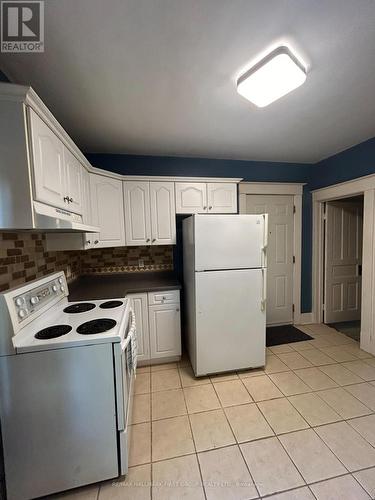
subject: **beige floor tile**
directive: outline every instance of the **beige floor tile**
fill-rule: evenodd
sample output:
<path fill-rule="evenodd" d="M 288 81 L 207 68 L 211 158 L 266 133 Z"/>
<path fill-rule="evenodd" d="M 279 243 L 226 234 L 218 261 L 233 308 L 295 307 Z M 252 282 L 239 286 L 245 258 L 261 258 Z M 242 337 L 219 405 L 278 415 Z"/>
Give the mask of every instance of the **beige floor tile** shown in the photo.
<path fill-rule="evenodd" d="M 219 409 L 216 410 L 200 413 L 190 415 L 190 421 L 196 448 L 198 452 L 235 444 L 235 439 L 223 410 Z"/>
<path fill-rule="evenodd" d="M 171 417 L 183 415 L 187 413 L 184 396 L 182 389 L 175 389 L 173 390 L 156 392 L 151 394 L 152 408 L 152 419 L 155 420 Z"/>
<path fill-rule="evenodd" d="M 191 366 L 184 366 L 179 368 L 182 386 L 185 387 L 198 386 L 200 385 L 211 384 L 210 378 L 208 377 L 195 377 L 193 370 Z"/>
<path fill-rule="evenodd" d="M 234 380 L 238 380 L 239 377 L 238 376 L 237 372 L 233 372 L 231 373 L 226 373 L 222 374 L 212 375 L 210 377 L 212 383 L 219 382 L 229 381 Z"/>
<path fill-rule="evenodd" d="M 284 344 L 275 346 L 269 348 L 271 352 L 271 353 L 276 354 L 284 353 L 288 352 L 292 352 L 293 350 L 291 346 L 287 344 Z"/>
<path fill-rule="evenodd" d="M 365 470 L 361 471 L 352 474 L 367 492 L 370 496 L 371 498 L 375 498 L 375 468 Z"/>
<path fill-rule="evenodd" d="M 166 363 L 154 365 L 151 366 L 151 373 L 155 372 L 160 371 L 171 369 L 177 369 L 178 366 L 177 363 L 171 362 L 173 363 Z"/>
<path fill-rule="evenodd" d="M 310 341 L 310 342 L 312 346 L 316 348 L 327 347 L 332 346 L 332 342 L 329 341 L 329 338 L 325 337 L 317 337 Z"/>
<path fill-rule="evenodd" d="M 305 350 L 301 352 L 302 356 L 312 363 L 312 365 L 316 366 L 320 366 L 332 364 L 335 364 L 336 362 L 334 359 L 326 355 L 326 354 L 319 350 L 314 348 L 314 349 Z"/>
<path fill-rule="evenodd" d="M 214 387 L 221 403 L 223 407 L 239 405 L 240 404 L 244 404 L 252 402 L 252 400 L 249 394 L 241 380 L 237 379 L 238 380 L 233 380 L 224 382 L 214 383 Z"/>
<path fill-rule="evenodd" d="M 295 342 L 288 345 L 292 348 L 292 350 L 299 352 L 306 350 L 309 350 L 313 348 L 313 345 L 311 344 L 311 340 L 306 340 L 308 341 Z"/>
<path fill-rule="evenodd" d="M 375 358 L 369 353 L 361 349 L 360 349 L 359 345 L 353 345 L 349 344 L 344 346 L 344 349 L 359 359 L 369 359 L 375 362 Z"/>
<path fill-rule="evenodd" d="M 370 498 L 367 494 L 354 478 L 350 475 L 344 476 L 328 480 L 311 486 L 311 489 L 317 500 L 335 500 L 333 499 L 342 500 L 365 500 Z"/>
<path fill-rule="evenodd" d="M 284 372 L 275 374 L 270 374 L 269 376 L 271 379 L 283 393 L 283 394 L 287 396 L 309 392 L 312 390 L 296 375 L 292 371 L 288 372 Z"/>
<path fill-rule="evenodd" d="M 274 495 L 267 497 L 267 500 L 315 500 L 315 498 L 308 487 L 301 487 L 303 488 L 299 488 L 282 493 Z"/>
<path fill-rule="evenodd" d="M 360 469 L 371 467 L 375 465 L 375 449 L 356 432 L 350 425 L 345 422 L 339 422 L 315 428 L 315 430 L 322 439 L 349 471 L 356 471 Z"/>
<path fill-rule="evenodd" d="M 254 401 L 261 401 L 276 398 L 282 397 L 283 395 L 276 385 L 272 382 L 268 376 L 258 376 L 260 377 L 255 377 L 243 379 L 243 383 L 249 392 Z"/>
<path fill-rule="evenodd" d="M 152 476 L 153 480 L 152 497 L 153 500 L 175 500 L 179 499 L 190 500 L 205 500 L 198 463 L 196 455 L 190 455 L 154 463 L 152 466 Z"/>
<path fill-rule="evenodd" d="M 143 465 L 129 468 L 128 474 L 125 479 L 113 480 L 101 485 L 98 500 L 151 500 L 151 464 Z"/>
<path fill-rule="evenodd" d="M 335 412 L 329 405 L 314 393 L 309 393 L 300 395 L 292 396 L 288 398 L 292 404 L 311 426 L 322 425 L 342 420 L 342 417 Z"/>
<path fill-rule="evenodd" d="M 329 377 L 318 368 L 314 367 L 313 368 L 309 368 L 297 370 L 294 372 L 314 391 L 318 390 L 322 390 L 330 388 L 337 387 L 337 384 Z"/>
<path fill-rule="evenodd" d="M 363 379 L 362 379 L 340 364 L 330 365 L 320 367 L 319 369 L 335 381 L 338 385 L 343 386 L 363 382 Z"/>
<path fill-rule="evenodd" d="M 129 466 L 134 466 L 143 464 L 151 462 L 151 423 L 144 423 L 131 426 L 130 443 L 129 462 Z"/>
<path fill-rule="evenodd" d="M 280 440 L 299 471 L 307 483 L 315 482 L 334 477 L 348 472 L 330 450 L 312 429 L 309 429 L 280 436 Z"/>
<path fill-rule="evenodd" d="M 189 454 L 195 452 L 195 450 L 188 417 L 186 415 L 152 422 L 152 461 L 162 460 Z"/>
<path fill-rule="evenodd" d="M 242 451 L 252 476 L 259 491 L 262 496 L 298 487 L 304 485 L 304 481 L 294 465 L 281 445 L 277 438 L 269 438 L 240 445 Z"/>
<path fill-rule="evenodd" d="M 147 365 L 149 366 L 137 366 L 136 373 L 137 371 L 137 375 L 140 374 L 146 373 L 150 373 L 151 371 L 151 366 Z"/>
<path fill-rule="evenodd" d="M 150 394 L 140 394 L 134 396 L 133 400 L 132 417 L 132 424 L 136 424 L 144 422 L 149 422 L 151 419 L 151 407 Z"/>
<path fill-rule="evenodd" d="M 310 367 L 313 365 L 299 353 L 297 352 L 292 352 L 294 353 L 290 353 L 280 354 L 279 357 L 290 369 L 297 369 Z"/>
<path fill-rule="evenodd" d="M 371 384 L 364 382 L 364 383 L 352 385 L 345 387 L 345 389 L 358 399 L 369 408 L 375 412 L 375 386 Z"/>
<path fill-rule="evenodd" d="M 137 373 L 137 374 L 134 385 L 134 394 L 143 394 L 150 393 L 151 391 L 151 377 L 150 373 Z"/>
<path fill-rule="evenodd" d="M 367 416 L 349 420 L 348 422 L 361 436 L 373 446 L 375 447 L 375 415 L 371 415 Z"/>
<path fill-rule="evenodd" d="M 338 346 L 332 346 L 330 347 L 321 347 L 320 350 L 328 356 L 338 362 L 342 362 L 351 361 L 356 359 L 357 358 L 344 349 L 344 347 Z"/>
<path fill-rule="evenodd" d="M 362 416 L 371 413 L 371 411 L 357 399 L 345 390 L 345 389 L 341 388 L 329 389 L 323 391 L 319 391 L 316 393 L 338 413 L 342 418 L 347 419 Z"/>
<path fill-rule="evenodd" d="M 221 449 L 205 452 L 198 455 L 207 500 L 245 500 L 257 498 L 258 494 L 238 446 L 232 446 Z"/>
<path fill-rule="evenodd" d="M 151 374 L 151 388 L 152 392 L 160 391 L 179 388 L 181 387 L 181 383 L 179 373 L 177 369 L 172 369 L 168 370 L 158 371 Z"/>
<path fill-rule="evenodd" d="M 224 410 L 237 440 L 240 443 L 273 436 L 274 434 L 271 428 L 256 405 L 253 403 L 244 405 L 229 407 Z"/>
<path fill-rule="evenodd" d="M 290 370 L 289 369 L 289 368 L 286 364 L 281 361 L 279 357 L 275 355 L 272 355 L 267 357 L 266 361 L 266 365 L 264 371 L 268 374 L 281 372 Z"/>
<path fill-rule="evenodd" d="M 43 497 L 44 499 L 53 500 L 97 500 L 98 497 L 99 485 L 95 485 L 91 486 L 87 486 L 73 489 L 66 492 L 58 493 L 59 494 L 50 495 L 47 497 Z"/>
<path fill-rule="evenodd" d="M 342 365 L 366 381 L 374 381 L 375 379 L 375 367 L 371 366 L 367 363 L 366 362 L 357 360 L 358 361 L 347 362 L 349 363 L 345 363 Z"/>
<path fill-rule="evenodd" d="M 286 398 L 277 399 L 260 402 L 257 405 L 276 434 L 278 434 L 304 429 L 309 427 L 307 423 Z"/>
<path fill-rule="evenodd" d="M 364 359 L 363 360 L 365 363 L 373 367 L 375 367 L 375 359 L 373 356 L 372 358 Z"/>
<path fill-rule="evenodd" d="M 188 413 L 193 413 L 211 410 L 215 409 L 220 408 L 220 403 L 216 395 L 214 388 L 212 384 L 208 385 L 205 385 L 193 387 L 188 387 L 184 388 L 185 397 Z"/>
<path fill-rule="evenodd" d="M 254 369 L 253 369 L 241 371 L 238 372 L 238 375 L 240 379 L 255 377 L 263 375 L 265 375 L 264 369 L 260 368 L 256 368 Z"/>

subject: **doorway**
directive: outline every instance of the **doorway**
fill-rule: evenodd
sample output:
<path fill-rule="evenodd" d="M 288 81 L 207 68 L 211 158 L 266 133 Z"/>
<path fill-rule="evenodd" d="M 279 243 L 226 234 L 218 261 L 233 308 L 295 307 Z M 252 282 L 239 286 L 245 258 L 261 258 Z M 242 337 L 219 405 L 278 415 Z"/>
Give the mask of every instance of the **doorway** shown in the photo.
<path fill-rule="evenodd" d="M 360 341 L 361 323 L 362 265 L 363 231 L 363 209 L 364 199 L 362 195 L 354 197 L 324 202 L 323 213 L 324 232 L 323 299 L 322 307 L 323 315 L 323 322 L 355 340 Z"/>

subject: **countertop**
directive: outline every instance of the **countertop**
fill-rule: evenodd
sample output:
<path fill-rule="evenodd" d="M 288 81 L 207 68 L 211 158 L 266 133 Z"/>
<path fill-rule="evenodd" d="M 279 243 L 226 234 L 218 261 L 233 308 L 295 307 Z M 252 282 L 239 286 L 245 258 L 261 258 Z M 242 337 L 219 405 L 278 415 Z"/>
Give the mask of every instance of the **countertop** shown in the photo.
<path fill-rule="evenodd" d="M 181 289 L 181 285 L 173 272 L 141 272 L 138 273 L 100 274 L 89 274 L 80 276 L 73 281 L 68 285 L 69 291 L 68 301 L 96 300 L 105 299 L 121 298 L 130 293 L 136 293 L 167 290 Z"/>

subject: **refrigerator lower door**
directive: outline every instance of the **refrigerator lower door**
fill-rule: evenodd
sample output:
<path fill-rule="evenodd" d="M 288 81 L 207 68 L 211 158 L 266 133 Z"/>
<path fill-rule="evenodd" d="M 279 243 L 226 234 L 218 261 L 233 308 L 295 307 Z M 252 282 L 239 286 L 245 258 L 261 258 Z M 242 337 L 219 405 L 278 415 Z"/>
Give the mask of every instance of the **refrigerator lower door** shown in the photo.
<path fill-rule="evenodd" d="M 267 236 L 265 233 L 266 219 L 265 215 L 195 215 L 195 271 L 202 271 L 211 270 L 234 269 L 259 268 L 264 266 L 263 259 Z"/>
<path fill-rule="evenodd" d="M 196 273 L 196 361 L 195 372 L 196 376 L 242 369 L 260 367 L 265 365 L 265 329 L 266 325 L 265 296 L 266 269 L 261 269 L 235 270 L 203 272 Z"/>

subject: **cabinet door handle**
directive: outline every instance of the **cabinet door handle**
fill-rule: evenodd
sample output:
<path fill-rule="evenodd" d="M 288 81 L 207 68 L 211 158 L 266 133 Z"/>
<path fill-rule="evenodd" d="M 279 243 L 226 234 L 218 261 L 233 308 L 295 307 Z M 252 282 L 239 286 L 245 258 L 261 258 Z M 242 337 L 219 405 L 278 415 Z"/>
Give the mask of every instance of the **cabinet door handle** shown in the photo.
<path fill-rule="evenodd" d="M 156 240 L 154 237 L 152 240 L 152 242 L 153 244 Z"/>
<path fill-rule="evenodd" d="M 71 196 L 69 199 L 70 204 L 71 203 L 73 202 L 73 198 Z"/>
<path fill-rule="evenodd" d="M 94 244 L 98 244 L 99 242 L 99 240 L 95 240 L 94 243 Z"/>
<path fill-rule="evenodd" d="M 209 210 L 210 210 L 214 207 L 211 206 L 209 206 Z"/>
<path fill-rule="evenodd" d="M 176 312 L 179 312 L 181 310 L 178 308 L 176 308 Z"/>
<path fill-rule="evenodd" d="M 147 237 L 146 242 L 150 242 L 150 238 L 148 238 Z"/>
<path fill-rule="evenodd" d="M 207 206 L 203 206 L 203 210 L 206 210 L 207 208 Z"/>
<path fill-rule="evenodd" d="M 66 196 L 63 198 L 64 202 L 69 203 L 69 198 L 70 197 Z"/>

